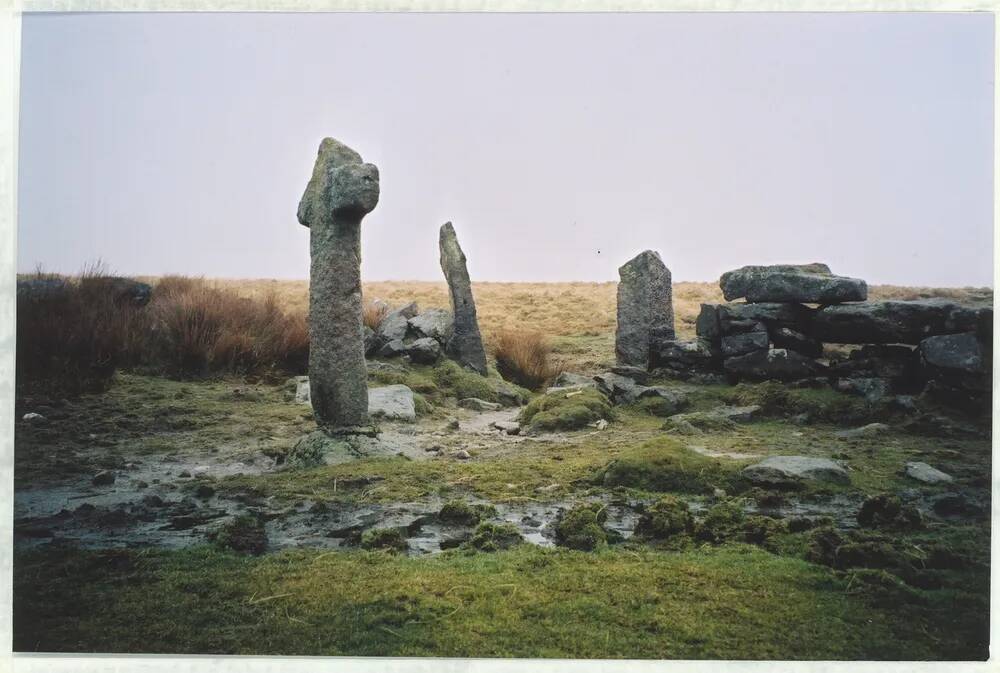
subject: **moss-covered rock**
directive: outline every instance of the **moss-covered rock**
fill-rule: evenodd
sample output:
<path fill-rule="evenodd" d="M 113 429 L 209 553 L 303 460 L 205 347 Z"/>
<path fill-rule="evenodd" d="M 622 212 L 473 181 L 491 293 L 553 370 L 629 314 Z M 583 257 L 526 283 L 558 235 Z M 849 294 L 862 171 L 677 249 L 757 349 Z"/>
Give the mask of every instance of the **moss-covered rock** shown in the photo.
<path fill-rule="evenodd" d="M 734 538 L 743 525 L 746 518 L 742 504 L 738 499 L 730 499 L 721 502 L 711 507 L 697 524 L 695 528 L 695 535 L 698 539 L 710 542 L 721 542 L 728 539 Z"/>
<path fill-rule="evenodd" d="M 361 547 L 368 550 L 374 550 L 378 549 L 393 552 L 405 552 L 407 548 L 406 540 L 401 531 L 394 528 L 375 528 L 364 532 L 361 538 Z"/>
<path fill-rule="evenodd" d="M 491 552 L 507 549 L 520 544 L 524 541 L 517 527 L 509 523 L 498 523 L 486 522 L 479 525 L 468 542 L 469 546 L 480 551 Z"/>
<path fill-rule="evenodd" d="M 537 397 L 522 410 L 518 420 L 522 425 L 535 432 L 579 429 L 600 419 L 613 420 L 614 413 L 607 398 L 595 389 L 582 389 L 577 391 L 551 393 Z"/>
<path fill-rule="evenodd" d="M 253 555 L 260 555 L 267 549 L 268 541 L 263 521 L 255 515 L 239 515 L 220 528 L 214 535 L 214 542 L 222 548 Z"/>
<path fill-rule="evenodd" d="M 557 545 L 584 551 L 593 551 L 607 546 L 608 540 L 608 534 L 603 525 L 607 518 L 606 507 L 600 503 L 578 505 L 563 513 L 555 527 Z"/>
<path fill-rule="evenodd" d="M 687 503 L 673 496 L 665 496 L 649 506 L 640 518 L 635 529 L 635 535 L 642 538 L 663 540 L 676 535 L 692 532 L 693 520 Z"/>
<path fill-rule="evenodd" d="M 472 504 L 459 500 L 453 500 L 445 503 L 438 514 L 438 518 L 441 522 L 470 526 L 477 524 L 484 519 L 496 516 L 497 512 L 496 508 L 489 504 Z"/>

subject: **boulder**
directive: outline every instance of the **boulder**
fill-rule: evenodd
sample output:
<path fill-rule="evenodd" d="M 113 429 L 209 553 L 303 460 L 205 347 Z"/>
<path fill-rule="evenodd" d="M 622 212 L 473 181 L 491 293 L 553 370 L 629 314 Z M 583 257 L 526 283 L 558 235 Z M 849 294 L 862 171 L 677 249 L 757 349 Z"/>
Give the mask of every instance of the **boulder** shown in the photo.
<path fill-rule="evenodd" d="M 724 361 L 724 369 L 729 379 L 737 381 L 741 380 L 762 381 L 769 380 L 790 381 L 817 376 L 825 370 L 824 366 L 798 353 L 784 349 L 759 350 L 745 355 L 728 358 Z"/>
<path fill-rule="evenodd" d="M 956 387 L 987 391 L 990 381 L 989 371 L 983 347 L 974 332 L 936 336 L 924 339 L 919 346 L 921 361 L 930 376 L 942 378 L 946 382 Z"/>
<path fill-rule="evenodd" d="M 743 355 L 757 351 L 766 351 L 769 346 L 769 338 L 766 331 L 753 331 L 749 332 L 722 337 L 721 342 L 721 348 L 724 356 L 729 357 Z"/>
<path fill-rule="evenodd" d="M 953 477 L 923 462 L 909 462 L 905 464 L 904 472 L 907 476 L 916 480 L 929 484 L 949 483 L 953 481 Z"/>
<path fill-rule="evenodd" d="M 721 354 L 708 339 L 702 338 L 691 340 L 668 340 L 660 343 L 653 359 L 653 368 L 662 368 L 678 374 L 687 374 L 693 371 L 697 372 L 716 371 L 720 368 Z"/>
<path fill-rule="evenodd" d="M 569 372 L 561 372 L 552 382 L 550 387 L 546 392 L 551 392 L 565 389 L 567 390 L 577 388 L 592 388 L 597 386 L 592 377 L 582 375 Z"/>
<path fill-rule="evenodd" d="M 619 268 L 620 280 L 617 289 L 617 322 L 615 348 L 617 364 L 649 369 L 653 344 L 675 338 L 672 298 L 671 274 L 656 251 L 646 250 Z"/>
<path fill-rule="evenodd" d="M 640 389 L 638 395 L 638 400 L 649 399 L 658 399 L 656 414 L 660 416 L 669 416 L 677 413 L 682 409 L 689 405 L 689 399 L 686 393 L 657 386 L 652 387 L 645 387 Z"/>
<path fill-rule="evenodd" d="M 432 338 L 443 344 L 447 343 L 453 329 L 453 316 L 448 310 L 433 308 L 408 319 L 408 325 L 411 332 L 418 338 Z"/>
<path fill-rule="evenodd" d="M 890 427 L 885 424 L 875 422 L 856 428 L 834 432 L 834 436 L 840 439 L 850 439 L 877 436 L 889 431 Z"/>
<path fill-rule="evenodd" d="M 502 405 L 490 402 L 477 398 L 466 398 L 459 400 L 458 405 L 463 408 L 469 409 L 475 411 L 484 412 L 497 411 L 501 409 Z"/>
<path fill-rule="evenodd" d="M 696 336 L 715 342 L 721 337 L 721 328 L 718 307 L 716 304 L 701 304 L 699 314 L 696 320 Z"/>
<path fill-rule="evenodd" d="M 785 327 L 777 327 L 770 331 L 771 340 L 776 348 L 781 348 L 794 351 L 811 358 L 820 358 L 823 354 L 823 350 L 822 343 L 805 335 L 798 331 Z"/>
<path fill-rule="evenodd" d="M 827 343 L 868 344 L 919 344 L 926 337 L 975 331 L 983 311 L 992 311 L 988 308 L 963 306 L 944 299 L 923 299 L 910 301 L 892 300 L 822 307 L 818 310 L 813 320 L 811 333 L 814 338 Z"/>
<path fill-rule="evenodd" d="M 609 372 L 607 372 L 594 377 L 598 390 L 610 399 L 613 404 L 629 404 L 637 400 L 639 396 L 646 388 L 638 384 L 632 379 Z"/>
<path fill-rule="evenodd" d="M 369 389 L 369 414 L 374 417 L 379 417 L 390 420 L 414 421 L 416 416 L 413 394 L 411 389 L 404 385 L 398 384 Z"/>
<path fill-rule="evenodd" d="M 868 403 L 874 403 L 879 401 L 888 396 L 891 391 L 891 387 L 890 382 L 885 379 L 879 378 L 870 378 L 856 377 L 854 378 L 846 378 L 837 379 L 834 387 L 837 391 L 854 395 L 863 396 Z"/>
<path fill-rule="evenodd" d="M 723 274 L 720 282 L 726 301 L 743 298 L 749 303 L 772 302 L 787 302 L 833 304 L 867 299 L 867 285 L 864 280 L 832 275 L 824 264 L 801 265 L 749 266 Z"/>
<path fill-rule="evenodd" d="M 412 362 L 419 364 L 433 364 L 438 360 L 441 354 L 441 345 L 436 339 L 429 337 L 424 337 L 416 340 L 407 346 L 406 353 Z"/>
<path fill-rule="evenodd" d="M 452 331 L 446 345 L 446 352 L 461 365 L 469 367 L 483 376 L 487 376 L 486 357 L 478 323 L 477 315 L 466 258 L 458 242 L 454 228 L 450 221 L 440 228 L 439 237 L 440 265 L 447 281 L 453 317 Z"/>
<path fill-rule="evenodd" d="M 96 486 L 109 485 L 114 484 L 116 480 L 116 475 L 113 471 L 103 470 L 96 473 L 92 478 L 92 484 Z"/>
<path fill-rule="evenodd" d="M 810 334 L 812 320 L 817 310 L 797 303 L 731 303 L 716 305 L 720 323 L 720 331 L 722 335 L 737 333 L 744 331 L 753 331 L 742 327 L 746 321 L 763 323 L 769 331 L 784 327 L 806 334 Z"/>
<path fill-rule="evenodd" d="M 408 352 L 408 348 L 402 339 L 395 339 L 385 343 L 378 349 L 377 356 L 382 357 L 389 358 L 402 356 Z"/>
<path fill-rule="evenodd" d="M 759 278 L 771 273 L 781 272 L 804 273 L 832 276 L 831 269 L 827 265 L 820 263 L 811 263 L 800 265 L 790 265 L 746 266 L 722 274 L 719 283 L 726 301 L 731 301 L 738 298 L 745 297 L 751 286 L 757 282 Z"/>
<path fill-rule="evenodd" d="M 407 315 L 415 310 L 415 304 L 408 305 L 387 314 L 382 320 L 375 331 L 375 338 L 379 347 L 394 341 L 402 341 L 406 338 L 409 324 L 408 323 L 411 316 Z"/>
<path fill-rule="evenodd" d="M 627 365 L 619 365 L 611 368 L 611 372 L 627 378 L 630 378 L 641 384 L 645 384 L 648 378 L 648 372 L 646 368 Z"/>
<path fill-rule="evenodd" d="M 744 478 L 755 484 L 770 486 L 792 486 L 803 480 L 825 481 L 845 484 L 850 483 L 850 476 L 842 466 L 831 459 L 802 456 L 774 456 L 746 468 L 741 473 Z"/>
<path fill-rule="evenodd" d="M 520 433 L 521 427 L 520 423 L 513 421 L 496 421 L 491 424 L 492 427 L 509 435 L 517 435 Z"/>
<path fill-rule="evenodd" d="M 883 379 L 888 382 L 893 392 L 912 393 L 921 389 L 926 378 L 920 364 L 918 354 L 912 347 L 899 345 L 868 345 L 851 352 L 848 357 L 831 360 L 829 372 L 830 376 L 845 379 Z"/>

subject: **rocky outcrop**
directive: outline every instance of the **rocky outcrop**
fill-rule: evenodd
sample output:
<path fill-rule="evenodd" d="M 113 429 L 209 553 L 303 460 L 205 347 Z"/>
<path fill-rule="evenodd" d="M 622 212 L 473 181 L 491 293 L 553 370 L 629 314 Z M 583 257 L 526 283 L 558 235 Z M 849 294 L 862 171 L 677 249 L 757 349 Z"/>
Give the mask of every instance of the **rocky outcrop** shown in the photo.
<path fill-rule="evenodd" d="M 675 338 L 672 298 L 671 274 L 656 251 L 646 250 L 619 268 L 620 279 L 617 290 L 617 322 L 615 348 L 617 364 L 648 369 L 651 364 L 651 355 L 655 350 L 658 343 Z"/>
<path fill-rule="evenodd" d="M 312 404 L 317 421 L 322 428 L 339 429 L 366 426 L 368 422 L 368 395 L 362 320 L 362 305 L 360 271 L 360 226 L 362 218 L 374 208 L 379 200 L 379 173 L 374 165 L 365 163 L 356 151 L 331 138 L 326 138 L 321 143 L 312 176 L 299 204 L 298 219 L 301 224 L 310 228 L 310 337 L 309 366 Z"/>
<path fill-rule="evenodd" d="M 483 376 L 487 374 L 486 357 L 478 324 L 476 309 L 471 287 L 466 258 L 459 244 L 452 224 L 448 222 L 441 226 L 439 238 L 440 263 L 448 285 L 453 317 L 453 330 L 445 348 L 448 355 L 464 366 L 469 367 Z"/>

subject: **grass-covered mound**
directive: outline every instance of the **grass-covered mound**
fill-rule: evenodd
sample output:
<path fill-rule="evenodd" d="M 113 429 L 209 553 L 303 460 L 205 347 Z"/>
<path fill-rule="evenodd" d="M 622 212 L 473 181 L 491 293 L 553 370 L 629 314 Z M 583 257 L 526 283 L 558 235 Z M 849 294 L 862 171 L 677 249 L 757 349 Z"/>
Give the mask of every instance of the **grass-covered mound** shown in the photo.
<path fill-rule="evenodd" d="M 448 523 L 469 526 L 475 525 L 482 520 L 497 516 L 497 511 L 494 506 L 487 504 L 471 504 L 462 500 L 451 500 L 444 504 L 438 514 L 438 519 L 444 523 Z"/>
<path fill-rule="evenodd" d="M 937 591 L 907 589 L 893 605 L 876 600 L 865 572 L 842 575 L 828 568 L 739 544 L 666 553 L 637 548 L 590 553 L 521 545 L 508 551 L 486 554 L 455 552 L 420 558 L 361 551 L 330 554 L 317 550 L 296 550 L 253 558 L 202 547 L 179 551 L 147 550 L 76 551 L 63 548 L 15 555 L 13 642 L 15 651 L 380 656 L 738 659 L 981 659 L 987 657 L 987 596 L 983 582 Z M 879 592 L 893 591 L 893 578 Z"/>
<path fill-rule="evenodd" d="M 610 402 L 604 395 L 594 389 L 582 389 L 577 391 L 549 393 L 535 398 L 523 409 L 519 417 L 520 422 L 534 432 L 566 430 L 576 430 L 601 419 L 612 420 L 614 415 Z"/>
<path fill-rule="evenodd" d="M 739 469 L 745 465 L 744 461 L 722 460 L 703 456 L 689 450 L 673 437 L 661 437 L 625 450 L 598 472 L 594 481 L 606 487 L 627 487 L 654 492 L 669 492 L 699 494 L 708 494 L 718 487 L 730 492 L 744 487 L 738 476 Z"/>
<path fill-rule="evenodd" d="M 577 505 L 563 513 L 555 527 L 556 541 L 560 546 L 583 551 L 592 551 L 606 547 L 608 542 L 608 532 L 603 525 L 607 519 L 606 506 L 602 503 L 590 503 Z"/>

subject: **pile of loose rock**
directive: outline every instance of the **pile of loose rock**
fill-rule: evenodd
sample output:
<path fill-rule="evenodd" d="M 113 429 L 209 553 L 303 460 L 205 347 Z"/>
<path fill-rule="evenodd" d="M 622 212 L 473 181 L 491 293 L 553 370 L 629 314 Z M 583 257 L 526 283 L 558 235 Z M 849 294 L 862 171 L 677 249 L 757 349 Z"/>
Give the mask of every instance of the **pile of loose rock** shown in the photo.
<path fill-rule="evenodd" d="M 727 304 L 703 304 L 696 325 L 697 339 L 691 341 L 665 340 L 657 345 L 652 365 L 667 374 L 683 378 L 724 376 L 729 382 L 775 380 L 823 385 L 828 382 L 838 390 L 863 395 L 873 402 L 889 395 L 925 393 L 948 401 L 983 402 L 990 391 L 992 328 L 992 307 L 966 306 L 942 299 L 867 301 L 867 286 L 864 280 L 834 275 L 825 264 L 802 265 L 749 266 L 724 274 L 719 281 Z M 824 358 L 824 344 L 861 345 L 844 357 Z"/>
<path fill-rule="evenodd" d="M 365 354 L 388 358 L 403 356 L 408 356 L 412 362 L 420 364 L 433 364 L 439 359 L 452 333 L 453 318 L 451 313 L 442 309 L 431 309 L 419 314 L 417 304 L 412 303 L 387 313 L 375 329 L 364 326 Z"/>

